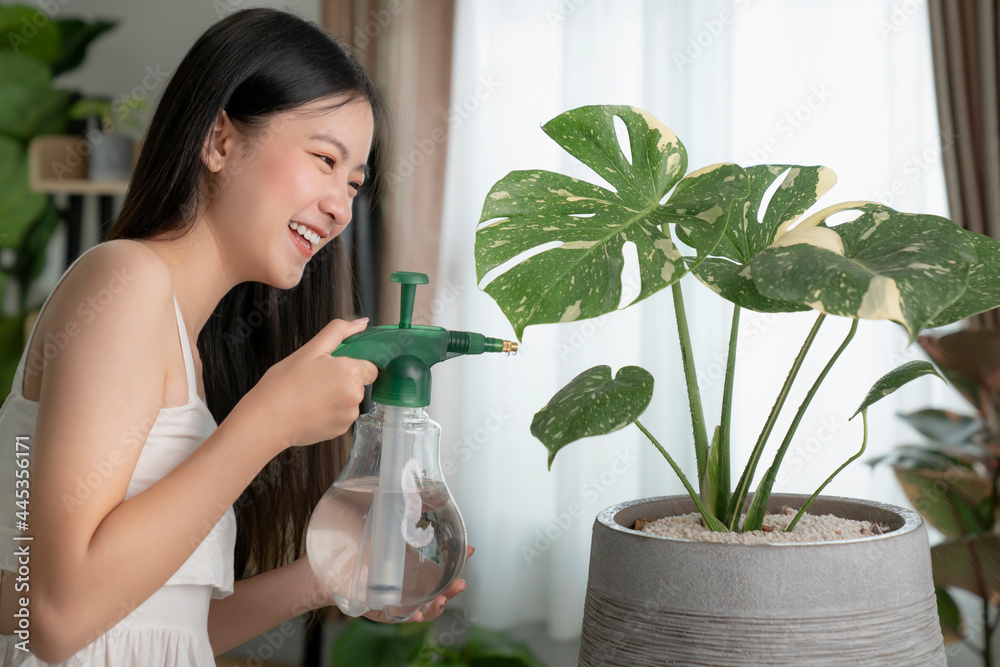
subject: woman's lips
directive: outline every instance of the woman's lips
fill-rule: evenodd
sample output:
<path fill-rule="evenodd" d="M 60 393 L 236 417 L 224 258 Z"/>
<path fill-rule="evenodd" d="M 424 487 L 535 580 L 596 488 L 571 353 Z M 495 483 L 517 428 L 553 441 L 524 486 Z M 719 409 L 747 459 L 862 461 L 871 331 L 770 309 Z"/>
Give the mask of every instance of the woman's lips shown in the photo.
<path fill-rule="evenodd" d="M 292 240 L 295 246 L 305 257 L 310 258 L 314 253 L 314 252 L 310 244 L 297 232 L 286 226 L 289 234 L 293 237 Z"/>

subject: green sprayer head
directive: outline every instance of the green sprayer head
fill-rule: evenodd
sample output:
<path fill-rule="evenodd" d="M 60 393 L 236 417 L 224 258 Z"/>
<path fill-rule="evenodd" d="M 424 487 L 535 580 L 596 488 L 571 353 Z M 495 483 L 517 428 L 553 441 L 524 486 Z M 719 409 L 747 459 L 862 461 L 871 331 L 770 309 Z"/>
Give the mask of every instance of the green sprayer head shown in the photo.
<path fill-rule="evenodd" d="M 412 325 L 412 316 L 416 286 L 429 283 L 428 275 L 420 273 L 399 271 L 391 273 L 390 280 L 401 284 L 400 320 L 398 325 L 374 326 L 347 338 L 332 352 L 332 356 L 343 356 L 371 361 L 379 368 L 378 377 L 372 387 L 372 400 L 379 404 L 406 407 L 424 407 L 430 404 L 431 382 L 430 367 L 439 362 L 461 355 L 475 355 L 490 352 L 517 353 L 517 343 L 472 332 L 450 331 L 440 327 Z"/>

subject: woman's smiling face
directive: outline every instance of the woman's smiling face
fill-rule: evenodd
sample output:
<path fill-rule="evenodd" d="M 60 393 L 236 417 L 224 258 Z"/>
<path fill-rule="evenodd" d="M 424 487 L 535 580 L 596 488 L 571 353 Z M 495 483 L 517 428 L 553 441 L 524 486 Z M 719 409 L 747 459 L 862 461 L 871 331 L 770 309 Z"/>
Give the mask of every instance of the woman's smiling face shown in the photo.
<path fill-rule="evenodd" d="M 273 117 L 265 127 L 241 134 L 224 115 L 203 155 L 203 161 L 215 175 L 204 215 L 227 266 L 236 267 L 238 281 L 255 280 L 286 290 L 298 284 L 308 259 L 345 229 L 351 218 L 351 204 L 366 177 L 366 164 L 373 137 L 374 123 L 370 104 L 360 98 L 330 109 L 338 100 L 325 98 Z"/>

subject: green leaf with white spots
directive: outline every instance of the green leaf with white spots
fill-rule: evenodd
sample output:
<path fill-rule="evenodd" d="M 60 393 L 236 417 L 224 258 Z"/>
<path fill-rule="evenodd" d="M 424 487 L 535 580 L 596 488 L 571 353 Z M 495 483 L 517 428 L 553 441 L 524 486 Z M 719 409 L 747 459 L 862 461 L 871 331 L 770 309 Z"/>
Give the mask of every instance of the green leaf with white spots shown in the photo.
<path fill-rule="evenodd" d="M 801 166 L 780 164 L 752 166 L 744 169 L 747 179 L 747 191 L 745 196 L 740 198 L 740 210 L 734 213 L 732 222 L 712 254 L 744 264 L 768 247 L 797 219 L 837 182 L 833 171 L 823 166 Z M 780 177 L 780 183 L 766 204 L 763 200 L 768 190 Z M 678 232 L 678 239 L 691 246 L 687 236 L 682 230 Z"/>
<path fill-rule="evenodd" d="M 565 112 L 544 125 L 542 130 L 611 185 L 614 190 L 550 171 L 513 171 L 494 185 L 485 200 L 475 246 L 478 281 L 503 265 L 510 265 L 484 287 L 505 313 L 520 340 L 527 325 L 592 318 L 618 309 L 622 293 L 623 245 L 628 242 L 636 244 L 640 276 L 635 303 L 678 281 L 688 268 L 671 239 L 670 224 L 675 224 L 699 244 L 699 260 L 720 240 L 728 222 L 729 210 L 719 210 L 719 202 L 734 202 L 746 190 L 744 171 L 736 165 L 715 165 L 682 179 L 688 163 L 685 148 L 671 131 L 646 112 L 629 106 L 590 106 Z M 629 155 L 625 153 L 614 128 L 617 116 L 627 127 Z M 660 203 L 677 186 L 669 202 Z"/>
<path fill-rule="evenodd" d="M 925 375 L 933 375 L 945 380 L 930 362 L 919 360 L 906 363 L 894 369 L 883 376 L 874 384 L 861 404 L 851 418 L 878 401 L 910 382 Z"/>
<path fill-rule="evenodd" d="M 610 433 L 625 427 L 641 415 L 651 401 L 654 381 L 652 376 L 644 369 L 634 366 L 627 366 L 620 369 L 612 380 L 610 366 L 602 365 L 584 371 L 563 388 L 533 417 L 530 432 L 541 441 L 549 451 L 548 466 L 550 470 L 556 454 L 562 447 L 582 438 Z"/>
<path fill-rule="evenodd" d="M 742 307 L 761 312 L 791 312 L 808 310 L 807 306 L 769 298 L 761 295 L 745 270 L 747 263 L 771 245 L 788 230 L 789 226 L 835 184 L 836 177 L 832 170 L 821 166 L 761 165 L 745 168 L 749 192 L 745 197 L 736 202 L 731 221 L 723 238 L 714 249 L 713 256 L 700 264 L 693 272 L 708 287 L 730 301 Z M 691 239 L 682 228 L 678 228 L 678 239 L 689 245 L 695 245 L 697 239 Z M 768 201 L 763 201 L 767 192 L 777 182 L 776 187 Z M 718 206 L 726 206 L 732 203 L 720 201 Z"/>
<path fill-rule="evenodd" d="M 865 319 L 887 319 L 905 325 L 912 341 L 923 328 L 963 294 L 970 279 L 970 271 L 977 258 L 973 243 L 966 233 L 949 220 L 936 216 L 901 213 L 879 204 L 857 202 L 826 208 L 779 237 L 772 246 L 755 257 L 749 264 L 749 275 L 765 297 L 795 302 L 829 314 Z M 849 209 L 862 211 L 858 219 L 830 227 L 824 221 L 835 212 Z"/>
<path fill-rule="evenodd" d="M 676 223 L 676 234 L 688 245 L 695 249 L 699 258 L 690 264 L 695 266 L 710 255 L 725 238 L 725 232 L 730 228 L 730 217 L 738 214 L 737 204 L 741 203 L 747 194 L 748 180 L 744 169 L 732 163 L 719 163 L 692 172 L 681 180 L 661 209 L 671 222 Z"/>
<path fill-rule="evenodd" d="M 761 295 L 753 281 L 745 276 L 746 266 L 725 258 L 708 257 L 693 272 L 702 283 L 727 300 L 741 307 L 759 312 L 772 313 L 797 312 L 809 310 L 808 306 L 796 304 L 791 302 L 768 298 Z"/>
<path fill-rule="evenodd" d="M 965 234 L 971 239 L 978 261 L 973 267 L 968 285 L 960 298 L 943 312 L 935 317 L 927 326 L 929 328 L 943 326 L 978 314 L 1000 306 L 1000 242 L 988 236 L 964 230 Z"/>

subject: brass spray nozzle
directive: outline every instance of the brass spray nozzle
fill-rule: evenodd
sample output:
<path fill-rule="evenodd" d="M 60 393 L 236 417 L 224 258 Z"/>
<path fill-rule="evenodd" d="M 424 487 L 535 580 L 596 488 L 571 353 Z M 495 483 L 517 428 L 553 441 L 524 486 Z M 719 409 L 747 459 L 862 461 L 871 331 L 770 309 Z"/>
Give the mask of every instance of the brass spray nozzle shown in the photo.
<path fill-rule="evenodd" d="M 503 340 L 502 349 L 501 351 L 509 355 L 514 354 L 516 355 L 518 348 L 518 343 L 506 340 Z"/>

